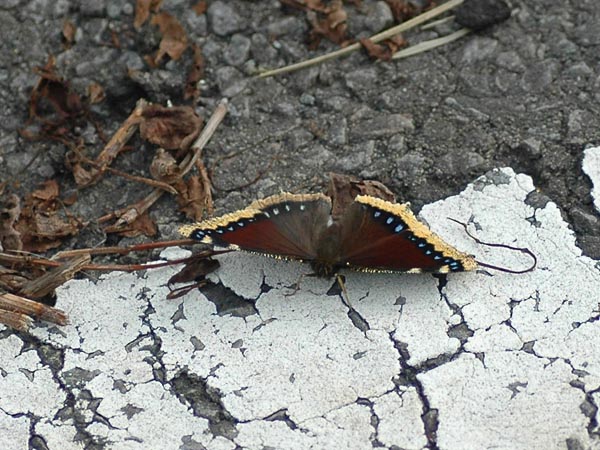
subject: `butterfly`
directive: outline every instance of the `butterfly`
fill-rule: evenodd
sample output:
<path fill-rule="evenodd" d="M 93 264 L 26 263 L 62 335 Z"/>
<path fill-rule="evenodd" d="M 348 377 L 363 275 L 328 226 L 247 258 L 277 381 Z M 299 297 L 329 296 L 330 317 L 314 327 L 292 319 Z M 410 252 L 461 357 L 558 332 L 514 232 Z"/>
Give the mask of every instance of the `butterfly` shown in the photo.
<path fill-rule="evenodd" d="M 284 193 L 255 201 L 244 209 L 202 222 L 181 226 L 180 231 L 184 236 L 210 245 L 251 252 L 282 259 L 292 259 L 308 262 L 317 275 L 326 277 L 337 274 L 340 269 L 345 268 L 368 272 L 445 273 L 476 270 L 478 265 L 473 256 L 463 253 L 446 243 L 415 217 L 407 204 L 398 204 L 368 195 L 359 195 L 345 204 L 340 211 L 333 212 L 332 198 L 323 194 L 296 194 Z"/>

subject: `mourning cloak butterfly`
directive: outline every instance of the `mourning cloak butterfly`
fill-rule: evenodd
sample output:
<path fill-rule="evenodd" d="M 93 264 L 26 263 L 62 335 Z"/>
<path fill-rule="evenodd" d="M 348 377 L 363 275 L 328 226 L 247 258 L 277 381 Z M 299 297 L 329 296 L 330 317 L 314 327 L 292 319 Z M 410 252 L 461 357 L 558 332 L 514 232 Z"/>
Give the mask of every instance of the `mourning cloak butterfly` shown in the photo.
<path fill-rule="evenodd" d="M 426 272 L 443 273 L 475 270 L 478 264 L 473 257 L 457 250 L 443 241 L 414 216 L 407 204 L 397 204 L 367 195 L 357 195 L 335 219 L 332 215 L 332 198 L 322 194 L 299 195 L 284 193 L 253 202 L 245 209 L 201 222 L 181 227 L 180 232 L 187 237 L 209 244 L 261 254 L 277 258 L 294 259 L 309 262 L 318 275 L 331 276 L 342 268 L 373 272 L 404 272 L 415 273 Z"/>

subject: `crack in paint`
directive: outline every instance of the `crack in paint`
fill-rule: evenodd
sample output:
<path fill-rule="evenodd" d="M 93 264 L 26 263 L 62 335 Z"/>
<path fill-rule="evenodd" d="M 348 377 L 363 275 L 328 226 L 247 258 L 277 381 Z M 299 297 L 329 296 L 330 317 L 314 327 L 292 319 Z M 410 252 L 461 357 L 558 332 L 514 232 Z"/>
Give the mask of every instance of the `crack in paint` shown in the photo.
<path fill-rule="evenodd" d="M 379 429 L 380 419 L 377 415 L 375 411 L 374 403 L 371 399 L 367 398 L 360 398 L 359 396 L 355 403 L 362 406 L 367 406 L 371 412 L 370 424 L 374 431 L 369 438 L 373 447 L 385 447 L 383 443 L 379 439 Z"/>
<path fill-rule="evenodd" d="M 401 384 L 413 387 L 416 391 L 422 406 L 421 421 L 422 419 L 429 450 L 439 450 L 437 443 L 437 431 L 439 426 L 438 409 L 432 408 L 426 395 L 422 383 L 418 380 L 417 376 L 422 370 L 412 366 L 407 362 L 410 357 L 406 348 L 403 344 L 397 341 L 393 337 L 393 332 L 388 334 L 399 355 L 399 361 L 402 371 L 398 376 L 398 380 Z"/>

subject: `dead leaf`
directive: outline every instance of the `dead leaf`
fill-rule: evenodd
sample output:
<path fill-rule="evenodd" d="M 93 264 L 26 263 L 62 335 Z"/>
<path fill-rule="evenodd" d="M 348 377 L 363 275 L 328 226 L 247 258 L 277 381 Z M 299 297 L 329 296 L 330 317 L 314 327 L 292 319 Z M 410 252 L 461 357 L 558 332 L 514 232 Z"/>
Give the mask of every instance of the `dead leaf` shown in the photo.
<path fill-rule="evenodd" d="M 200 90 L 198 84 L 198 82 L 204 78 L 204 61 L 200 46 L 195 43 L 192 44 L 193 54 L 193 63 L 187 77 L 184 89 L 184 99 L 192 99 L 196 101 L 200 95 Z"/>
<path fill-rule="evenodd" d="M 153 17 L 151 21 L 152 25 L 158 25 L 162 38 L 157 52 L 153 59 L 156 66 L 158 66 L 166 54 L 173 60 L 178 60 L 186 49 L 188 45 L 187 35 L 185 30 L 176 18 L 166 12 L 160 12 Z"/>
<path fill-rule="evenodd" d="M 166 182 L 174 181 L 180 175 L 181 171 L 175 158 L 168 152 L 161 148 L 159 148 L 156 153 L 155 157 L 154 157 L 150 166 L 150 173 L 154 179 Z"/>
<path fill-rule="evenodd" d="M 156 225 L 147 212 L 137 217 L 136 220 L 125 226 L 119 226 L 118 228 L 112 227 L 108 227 L 104 230 L 108 233 L 116 233 L 125 237 L 136 237 L 142 235 L 149 237 L 155 237 L 159 233 Z"/>
<path fill-rule="evenodd" d="M 202 278 L 208 274 L 214 272 L 220 265 L 219 261 L 216 260 L 209 257 L 204 257 L 193 261 L 185 265 L 183 269 L 169 279 L 169 284 L 176 283 L 182 283 L 196 281 L 200 278 Z"/>
<path fill-rule="evenodd" d="M 24 200 L 20 216 L 15 224 L 15 228 L 20 233 L 24 250 L 39 253 L 61 246 L 63 239 L 77 234 L 79 229 L 86 224 L 65 212 L 64 207 L 59 198 L 59 189 L 58 184 L 54 179 L 44 183 L 42 187 L 29 194 Z"/>
<path fill-rule="evenodd" d="M 192 8 L 198 16 L 199 16 L 205 13 L 207 9 L 207 4 L 206 0 L 199 0 Z"/>
<path fill-rule="evenodd" d="M 36 190 L 31 193 L 31 197 L 46 202 L 57 199 L 59 192 L 59 186 L 57 180 L 49 180 L 44 182 L 41 188 Z"/>
<path fill-rule="evenodd" d="M 30 99 L 29 110 L 30 119 L 34 117 L 38 118 L 42 116 L 42 102 L 45 100 L 51 104 L 55 113 L 59 115 L 62 120 L 82 114 L 83 110 L 82 102 L 80 96 L 71 90 L 70 84 L 55 72 L 55 58 L 49 57 L 47 64 L 43 67 L 36 68 L 35 71 L 40 77 L 40 79 L 32 91 Z"/>
<path fill-rule="evenodd" d="M 140 126 L 140 135 L 144 139 L 166 149 L 187 149 L 198 135 L 202 125 L 202 119 L 196 115 L 195 111 L 191 107 L 185 106 L 181 106 L 168 108 L 160 105 L 151 105 L 143 109 Z"/>
<path fill-rule="evenodd" d="M 75 34 L 77 29 L 75 25 L 70 21 L 66 19 L 63 23 L 62 33 L 67 48 L 70 48 L 74 42 Z"/>
<path fill-rule="evenodd" d="M 408 42 L 400 35 L 397 35 L 389 39 L 385 40 L 380 43 L 373 43 L 370 39 L 366 38 L 360 39 L 360 43 L 367 51 L 370 57 L 376 59 L 384 61 L 389 61 L 392 57 L 399 49 L 407 46 Z"/>
<path fill-rule="evenodd" d="M 180 194 L 177 198 L 180 211 L 184 213 L 189 218 L 195 221 L 199 221 L 203 220 L 205 213 L 209 207 L 208 202 L 212 200 L 208 195 L 202 182 L 199 176 L 195 175 L 189 178 L 187 182 L 182 180 L 175 185 Z"/>
<path fill-rule="evenodd" d="M 159 10 L 163 0 L 136 0 L 136 5 L 135 16 L 133 25 L 136 30 L 139 30 L 143 24 L 147 21 L 150 15 L 150 11 L 156 12 Z"/>
<path fill-rule="evenodd" d="M 22 250 L 23 246 L 20 233 L 13 227 L 20 217 L 21 211 L 20 201 L 18 196 L 14 194 L 3 194 L 0 197 L 0 251 L 17 250 Z"/>
<path fill-rule="evenodd" d="M 321 20 L 315 12 L 311 11 L 307 12 L 307 18 L 312 27 L 309 37 L 309 48 L 314 50 L 319 46 L 322 36 L 337 44 L 344 46 L 350 42 L 346 35 L 347 27 L 346 21 L 347 19 L 347 14 L 343 7 L 342 0 L 334 0 L 327 10 L 327 16 Z"/>
<path fill-rule="evenodd" d="M 84 163 L 81 159 L 78 151 L 68 151 L 65 156 L 65 165 L 71 172 L 77 185 L 80 186 L 86 186 L 90 184 L 95 178 L 97 171 L 93 170 L 89 170 L 84 167 Z"/>
<path fill-rule="evenodd" d="M 332 210 L 331 214 L 334 220 L 341 218 L 348 207 L 354 200 L 357 195 L 367 195 L 383 199 L 391 202 L 395 202 L 395 195 L 383 184 L 374 180 L 361 180 L 352 176 L 334 173 L 329 173 L 330 179 L 327 195 L 332 198 Z"/>
<path fill-rule="evenodd" d="M 218 260 L 211 258 L 215 253 L 211 250 L 200 252 L 191 257 L 191 261 L 187 262 L 183 268 L 169 279 L 168 284 L 170 291 L 166 299 L 175 299 L 187 294 L 191 291 L 199 288 L 207 283 L 206 276 L 219 268 L 220 264 Z M 181 287 L 175 288 L 170 287 L 176 283 L 192 283 Z"/>
<path fill-rule="evenodd" d="M 427 9 L 431 6 L 431 0 L 426 1 L 422 6 L 416 4 L 419 2 L 412 2 L 405 0 L 385 0 L 389 6 L 392 12 L 393 17 L 397 23 L 401 23 L 414 17 L 418 15 L 423 11 Z"/>
<path fill-rule="evenodd" d="M 105 98 L 105 94 L 104 90 L 101 85 L 95 82 L 89 84 L 87 89 L 88 93 L 88 97 L 90 104 L 96 104 L 102 102 Z"/>

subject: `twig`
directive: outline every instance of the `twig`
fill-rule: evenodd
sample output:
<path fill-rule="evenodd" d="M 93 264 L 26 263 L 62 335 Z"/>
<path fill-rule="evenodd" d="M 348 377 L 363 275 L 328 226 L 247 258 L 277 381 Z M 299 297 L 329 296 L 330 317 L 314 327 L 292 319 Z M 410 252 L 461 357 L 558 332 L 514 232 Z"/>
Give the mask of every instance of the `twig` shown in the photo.
<path fill-rule="evenodd" d="M 208 257 L 232 251 L 227 249 L 225 250 L 206 250 L 195 254 L 189 257 L 166 261 L 167 262 L 119 265 L 117 264 L 88 264 L 82 265 L 79 269 L 82 271 L 118 271 L 131 272 L 181 264 L 201 257 Z M 60 267 L 63 263 L 57 261 L 41 258 L 33 258 L 29 256 L 25 256 L 9 255 L 4 253 L 0 253 L 0 261 L 9 262 L 16 264 L 47 267 Z M 199 243 L 196 241 L 186 240 L 182 240 L 183 243 L 190 244 Z M 121 253 L 118 250 L 113 253 Z M 178 241 L 169 241 L 173 243 Z"/>
<path fill-rule="evenodd" d="M 454 41 L 470 33 L 472 30 L 467 28 L 463 28 L 449 35 L 434 39 L 422 42 L 418 44 L 411 46 L 396 53 L 392 57 L 393 60 L 407 57 L 430 50 Z"/>
<path fill-rule="evenodd" d="M 181 176 L 187 174 L 193 167 L 196 161 L 201 155 L 202 151 L 224 118 L 227 113 L 228 103 L 227 99 L 223 99 L 219 103 L 197 139 L 192 145 L 190 150 L 193 152 L 191 157 L 185 157 L 180 166 L 181 172 Z"/>
<path fill-rule="evenodd" d="M 454 21 L 456 16 L 452 15 L 451 16 L 445 17 L 428 23 L 424 25 L 420 28 L 421 32 L 435 27 L 445 23 Z"/>
<path fill-rule="evenodd" d="M 81 249 L 64 251 L 57 253 L 53 258 L 54 260 L 61 259 L 70 258 L 81 255 L 100 255 L 115 254 L 124 255 L 134 252 L 151 250 L 161 248 L 166 248 L 175 246 L 192 245 L 197 243 L 197 241 L 189 239 L 182 239 L 176 240 L 143 243 L 125 247 L 118 247 L 114 246 L 110 247 L 105 247 Z M 2 255 L 0 252 L 0 261 Z"/>
<path fill-rule="evenodd" d="M 0 317 L 3 316 L 11 322 L 10 324 L 3 320 L 1 321 L 20 330 L 26 331 L 31 324 L 31 319 L 27 320 L 27 316 L 33 317 L 52 322 L 61 325 L 67 325 L 68 319 L 64 311 L 46 305 L 20 296 L 8 293 L 0 294 Z"/>
<path fill-rule="evenodd" d="M 73 278 L 73 276 L 85 266 L 88 265 L 91 259 L 89 255 L 81 255 L 70 261 L 66 262 L 55 268 L 47 272 L 43 275 L 25 283 L 21 288 L 18 293 L 23 296 L 31 298 L 42 298 L 51 293 L 59 286 L 63 284 L 67 281 Z"/>
<path fill-rule="evenodd" d="M 147 103 L 144 99 L 139 99 L 136 106 L 130 115 L 105 146 L 96 159 L 96 164 L 99 166 L 93 170 L 91 180 L 83 186 L 88 186 L 97 182 L 104 172 L 120 152 L 125 144 L 131 137 L 137 129 L 140 122 L 140 117 Z"/>
<path fill-rule="evenodd" d="M 154 179 L 132 175 L 117 169 L 107 166 L 103 166 L 99 163 L 88 158 L 83 155 L 79 154 L 78 157 L 81 161 L 94 167 L 98 169 L 112 173 L 116 175 L 132 181 L 139 182 L 157 188 L 164 190 L 175 195 L 179 192 L 175 188 L 168 184 Z"/>
<path fill-rule="evenodd" d="M 395 35 L 410 29 L 460 5 L 465 0 L 450 0 L 450 1 L 428 11 L 405 22 L 373 36 L 369 39 L 374 43 L 387 39 Z M 280 68 L 266 71 L 259 74 L 257 78 L 264 78 L 294 71 L 322 63 L 351 53 L 363 47 L 360 43 L 355 43 L 346 47 L 330 53 L 294 64 Z"/>

